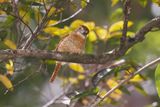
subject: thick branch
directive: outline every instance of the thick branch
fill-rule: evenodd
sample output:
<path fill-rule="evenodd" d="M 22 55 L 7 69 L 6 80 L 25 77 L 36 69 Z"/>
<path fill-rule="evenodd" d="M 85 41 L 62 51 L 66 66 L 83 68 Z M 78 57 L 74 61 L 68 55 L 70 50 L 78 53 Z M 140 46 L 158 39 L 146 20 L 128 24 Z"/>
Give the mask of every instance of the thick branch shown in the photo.
<path fill-rule="evenodd" d="M 54 51 L 38 50 L 26 50 L 28 49 L 24 50 L 19 49 L 15 50 L 0 50 L 0 59 L 12 58 L 23 57 L 31 57 L 43 59 L 52 59 L 60 61 L 71 62 L 81 63 L 88 64 L 100 63 L 101 64 L 106 63 L 106 62 L 114 59 L 116 57 L 112 54 L 105 54 L 98 56 L 86 54 L 76 54 L 66 53 L 62 53 Z"/>
<path fill-rule="evenodd" d="M 128 49 L 137 43 L 142 41 L 143 39 L 144 41 L 145 36 L 148 32 L 152 30 L 152 28 L 160 28 L 160 17 L 158 17 L 153 19 L 149 22 L 136 33 L 134 38 L 127 38 L 127 43 L 122 49 L 116 50 L 109 54 L 110 53 L 105 53 L 101 55 L 96 56 L 94 55 L 82 54 L 82 55 L 66 53 L 62 53 L 53 51 L 37 50 L 19 50 L 21 49 L 13 50 L 0 50 L 0 58 L 3 59 L 8 58 L 25 57 L 33 57 L 43 59 L 53 59 L 58 61 L 71 62 L 79 63 L 90 64 L 104 64 L 110 61 L 112 61 L 123 56 Z"/>

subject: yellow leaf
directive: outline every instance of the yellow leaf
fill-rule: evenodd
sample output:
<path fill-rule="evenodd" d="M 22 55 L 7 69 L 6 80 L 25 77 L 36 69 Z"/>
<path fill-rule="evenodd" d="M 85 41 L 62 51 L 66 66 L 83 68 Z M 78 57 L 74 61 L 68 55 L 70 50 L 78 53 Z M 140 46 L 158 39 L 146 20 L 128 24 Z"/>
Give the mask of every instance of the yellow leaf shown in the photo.
<path fill-rule="evenodd" d="M 47 27 L 44 29 L 42 30 L 47 33 L 52 34 L 52 36 L 54 36 L 54 32 L 60 29 L 57 27 Z"/>
<path fill-rule="evenodd" d="M 78 79 L 80 80 L 84 80 L 85 79 L 85 75 L 80 74 L 79 76 L 78 74 Z"/>
<path fill-rule="evenodd" d="M 3 41 L 5 45 L 9 47 L 11 49 L 16 49 L 16 44 L 12 41 L 8 39 L 6 39 Z"/>
<path fill-rule="evenodd" d="M 79 27 L 79 26 L 84 24 L 85 22 L 81 20 L 78 19 L 78 20 L 73 21 L 70 26 L 72 29 L 75 29 Z"/>
<path fill-rule="evenodd" d="M 54 14 L 54 13 L 56 10 L 56 8 L 54 7 L 52 7 L 49 12 L 48 14 L 48 18 L 49 17 Z"/>
<path fill-rule="evenodd" d="M 121 97 L 122 93 L 122 91 L 118 89 L 117 88 L 114 92 L 114 94 L 113 92 L 110 96 L 115 99 L 119 99 Z M 107 80 L 106 84 L 108 85 L 110 89 L 111 89 L 119 84 L 115 81 L 116 80 L 110 79 L 108 80 Z"/>
<path fill-rule="evenodd" d="M 88 35 L 88 37 L 89 41 L 93 42 L 97 40 L 97 37 L 94 31 L 90 31 Z"/>
<path fill-rule="evenodd" d="M 0 73 L 0 82 L 4 83 L 3 84 L 8 90 L 13 91 L 13 86 L 11 82 L 8 78 L 9 77 L 4 76 L 6 75 L 1 75 Z"/>
<path fill-rule="evenodd" d="M 111 32 L 111 37 L 121 37 L 122 36 L 122 32 L 121 31 L 117 31 L 112 33 Z M 134 37 L 135 35 L 135 33 L 133 32 L 128 31 L 127 34 L 128 37 Z"/>
<path fill-rule="evenodd" d="M 134 76 L 131 80 L 130 78 L 130 82 L 139 82 L 143 81 L 143 78 L 139 75 Z"/>
<path fill-rule="evenodd" d="M 112 2 L 111 6 L 115 6 L 119 1 L 120 0 L 111 0 Z"/>
<path fill-rule="evenodd" d="M 120 22 L 117 22 L 111 25 L 111 28 L 110 26 L 109 31 L 110 33 L 124 29 L 123 28 L 123 23 L 125 22 L 122 21 L 118 21 Z M 128 21 L 128 27 L 130 27 L 134 24 L 133 23 L 132 21 Z"/>
<path fill-rule="evenodd" d="M 58 36 L 56 35 L 60 36 L 64 36 L 67 35 L 70 31 L 69 27 L 65 26 L 64 28 L 52 27 L 48 27 L 43 30 L 43 31 L 52 35 L 53 36 Z"/>
<path fill-rule="evenodd" d="M 69 82 L 73 84 L 77 84 L 78 83 L 78 79 L 76 78 L 70 77 L 69 80 Z"/>
<path fill-rule="evenodd" d="M 82 8 L 86 7 L 87 5 L 87 0 L 81 0 L 81 4 Z"/>
<path fill-rule="evenodd" d="M 54 35 L 58 35 L 62 37 L 68 34 L 69 34 L 70 30 L 70 28 L 66 26 L 64 28 L 60 29 L 57 30 L 53 32 Z"/>
<path fill-rule="evenodd" d="M 7 70 L 7 72 L 8 74 L 13 75 L 14 71 L 13 61 L 11 60 L 10 59 L 8 64 L 7 62 L 5 66 Z"/>
<path fill-rule="evenodd" d="M 101 91 L 100 90 L 98 94 L 102 99 L 104 97 L 107 92 L 106 90 L 102 90 Z"/>
<path fill-rule="evenodd" d="M 49 20 L 47 24 L 47 26 L 51 26 L 56 23 L 57 23 L 57 20 Z"/>
<path fill-rule="evenodd" d="M 107 35 L 108 37 L 108 33 L 106 29 L 98 27 L 96 27 L 96 33 L 101 40 L 104 40 L 108 38 Z"/>
<path fill-rule="evenodd" d="M 89 30 L 90 31 L 94 29 L 95 27 L 95 23 L 91 21 L 92 22 L 85 22 L 83 25 L 87 27 Z"/>
<path fill-rule="evenodd" d="M 23 21 L 28 24 L 29 23 L 31 19 L 29 14 L 27 14 L 28 12 L 24 10 L 21 9 L 19 12 L 20 17 L 23 17 Z"/>
<path fill-rule="evenodd" d="M 70 62 L 69 66 L 71 69 L 75 71 L 80 73 L 84 73 L 85 72 L 83 66 L 81 64 L 71 63 Z"/>

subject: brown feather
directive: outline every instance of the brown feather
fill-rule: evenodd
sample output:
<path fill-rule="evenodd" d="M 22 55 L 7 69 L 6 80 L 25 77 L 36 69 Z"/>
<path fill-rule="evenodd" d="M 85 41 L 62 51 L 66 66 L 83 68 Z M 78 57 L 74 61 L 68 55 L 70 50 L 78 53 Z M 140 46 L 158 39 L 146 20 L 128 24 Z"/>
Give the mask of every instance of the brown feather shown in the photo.
<path fill-rule="evenodd" d="M 62 65 L 61 63 L 57 63 L 51 77 L 49 81 L 49 82 L 53 82 L 55 79 Z"/>

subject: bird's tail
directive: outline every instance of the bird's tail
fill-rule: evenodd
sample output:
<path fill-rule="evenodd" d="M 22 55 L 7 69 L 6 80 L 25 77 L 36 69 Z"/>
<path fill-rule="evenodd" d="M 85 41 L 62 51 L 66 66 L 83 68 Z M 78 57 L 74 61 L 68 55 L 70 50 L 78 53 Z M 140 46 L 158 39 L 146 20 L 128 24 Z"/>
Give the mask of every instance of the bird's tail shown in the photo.
<path fill-rule="evenodd" d="M 51 77 L 49 81 L 52 82 L 54 81 L 62 65 L 61 63 L 57 63 Z"/>

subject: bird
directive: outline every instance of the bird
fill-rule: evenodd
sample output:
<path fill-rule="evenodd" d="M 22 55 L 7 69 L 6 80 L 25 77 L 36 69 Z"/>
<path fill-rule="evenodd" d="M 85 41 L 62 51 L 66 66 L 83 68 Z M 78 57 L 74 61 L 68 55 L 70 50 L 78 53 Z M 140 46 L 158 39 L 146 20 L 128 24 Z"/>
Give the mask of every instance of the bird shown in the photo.
<path fill-rule="evenodd" d="M 73 31 L 62 39 L 58 44 L 55 50 L 55 51 L 59 52 L 63 52 L 74 53 L 80 54 L 84 53 L 86 39 L 89 32 L 89 30 L 87 26 L 83 25 L 82 25 L 79 27 L 74 31 Z M 62 62 L 57 62 L 53 72 L 51 76 L 49 81 L 52 82 L 54 81 L 58 73 L 62 66 Z"/>

